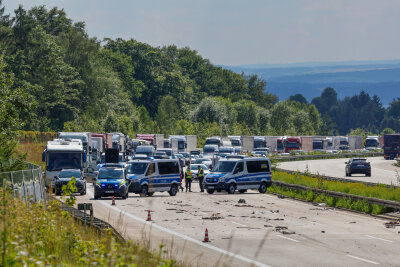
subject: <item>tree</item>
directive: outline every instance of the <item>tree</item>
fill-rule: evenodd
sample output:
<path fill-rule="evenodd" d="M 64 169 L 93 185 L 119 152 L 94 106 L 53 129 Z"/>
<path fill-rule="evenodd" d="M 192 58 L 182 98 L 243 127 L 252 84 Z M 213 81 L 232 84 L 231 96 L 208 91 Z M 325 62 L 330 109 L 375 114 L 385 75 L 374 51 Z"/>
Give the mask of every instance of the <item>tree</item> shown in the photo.
<path fill-rule="evenodd" d="M 290 101 L 296 101 L 302 104 L 308 104 L 308 102 L 306 98 L 301 94 L 294 94 L 296 95 L 291 95 L 289 98 Z"/>
<path fill-rule="evenodd" d="M 389 128 L 385 128 L 380 134 L 382 136 L 386 134 L 395 134 L 395 131 L 393 129 Z"/>
<path fill-rule="evenodd" d="M 156 120 L 160 129 L 161 133 L 165 135 L 170 135 L 174 134 L 176 127 L 177 122 L 180 118 L 179 108 L 178 107 L 176 99 L 169 95 L 165 96 L 164 96 L 158 108 L 158 111 L 156 116 Z"/>

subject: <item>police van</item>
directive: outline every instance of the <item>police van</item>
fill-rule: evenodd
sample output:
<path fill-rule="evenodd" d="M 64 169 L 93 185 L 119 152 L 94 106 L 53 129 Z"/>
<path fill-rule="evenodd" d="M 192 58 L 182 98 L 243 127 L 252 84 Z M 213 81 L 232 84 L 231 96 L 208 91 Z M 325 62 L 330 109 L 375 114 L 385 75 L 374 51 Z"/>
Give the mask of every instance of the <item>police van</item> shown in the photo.
<path fill-rule="evenodd" d="M 269 158 L 245 158 L 241 159 L 234 158 L 230 159 L 220 159 L 210 173 L 205 177 L 204 184 L 207 191 L 211 195 L 215 190 L 219 191 L 224 190 L 233 195 L 237 189 L 241 194 L 245 192 L 249 189 L 257 189 L 261 193 L 265 193 L 267 189 L 271 184 L 271 166 Z"/>
<path fill-rule="evenodd" d="M 145 196 L 152 196 L 156 192 L 161 192 L 165 191 L 169 192 L 170 196 L 174 196 L 177 194 L 180 183 L 181 175 L 181 168 L 178 159 L 156 159 L 154 160 L 133 160 L 128 162 L 126 167 L 128 179 L 131 181 L 129 192 L 133 192 Z"/>

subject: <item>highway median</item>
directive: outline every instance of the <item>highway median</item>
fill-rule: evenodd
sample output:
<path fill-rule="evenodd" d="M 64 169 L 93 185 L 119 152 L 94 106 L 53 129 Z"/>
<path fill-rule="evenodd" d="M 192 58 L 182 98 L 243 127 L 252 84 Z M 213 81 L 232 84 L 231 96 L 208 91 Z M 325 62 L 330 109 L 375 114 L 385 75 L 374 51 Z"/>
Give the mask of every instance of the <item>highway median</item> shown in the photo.
<path fill-rule="evenodd" d="M 269 187 L 267 192 L 316 203 L 324 203 L 328 206 L 348 209 L 362 212 L 370 214 L 380 214 L 394 211 L 400 209 L 400 188 L 393 186 L 382 185 L 378 184 L 373 186 L 355 182 L 346 182 L 327 180 L 318 175 L 314 176 L 309 176 L 298 173 L 289 173 L 281 171 L 273 171 L 273 185 Z"/>

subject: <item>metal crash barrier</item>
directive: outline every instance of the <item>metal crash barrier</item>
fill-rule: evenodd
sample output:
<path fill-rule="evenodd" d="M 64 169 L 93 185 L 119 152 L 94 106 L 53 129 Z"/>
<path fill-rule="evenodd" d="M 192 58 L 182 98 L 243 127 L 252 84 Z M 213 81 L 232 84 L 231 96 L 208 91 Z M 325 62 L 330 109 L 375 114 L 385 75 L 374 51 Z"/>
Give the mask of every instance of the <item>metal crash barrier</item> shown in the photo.
<path fill-rule="evenodd" d="M 26 163 L 26 169 L 17 171 L 4 172 L 0 173 L 0 186 L 5 189 L 8 188 L 12 190 L 14 194 L 14 196 L 26 201 L 32 201 L 37 202 L 43 200 L 44 196 L 44 186 L 42 176 L 42 171 L 40 166 L 30 163 Z"/>

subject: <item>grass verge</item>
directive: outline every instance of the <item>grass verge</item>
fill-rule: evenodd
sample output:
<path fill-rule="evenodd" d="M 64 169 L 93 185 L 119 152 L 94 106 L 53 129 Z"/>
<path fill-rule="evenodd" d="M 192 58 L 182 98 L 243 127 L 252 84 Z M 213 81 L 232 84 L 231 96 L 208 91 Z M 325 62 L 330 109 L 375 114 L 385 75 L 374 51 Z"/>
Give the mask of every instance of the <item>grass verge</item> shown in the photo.
<path fill-rule="evenodd" d="M 273 173 L 273 180 L 276 180 L 292 184 L 296 184 L 314 188 L 357 195 L 368 197 L 372 197 L 381 199 L 385 200 L 400 201 L 400 188 L 387 188 L 386 185 L 368 186 L 364 184 L 360 183 L 345 183 L 338 181 L 333 181 L 325 180 L 320 177 L 311 177 L 303 175 L 297 174 L 291 174 L 283 172 L 275 171 Z"/>
<path fill-rule="evenodd" d="M 149 246 L 142 245 L 129 241 L 122 243 L 117 242 L 108 230 L 100 232 L 96 229 L 89 228 L 85 232 L 85 227 L 73 219 L 70 214 L 61 210 L 58 202 L 49 202 L 46 206 L 34 203 L 25 203 L 13 198 L 9 192 L 0 191 L 0 211 L 1 217 L 0 222 L 1 238 L 0 242 L 1 266 L 178 266 L 175 260 L 166 258 L 166 252 L 161 245 L 159 251 L 151 252 Z"/>
<path fill-rule="evenodd" d="M 348 209 L 362 212 L 370 214 L 380 214 L 389 212 L 392 209 L 377 205 L 368 203 L 364 201 L 354 200 L 346 198 L 339 198 L 327 196 L 324 194 L 318 194 L 311 191 L 307 191 L 290 189 L 275 185 L 270 186 L 267 192 L 286 196 L 297 199 L 303 200 L 309 202 L 320 203 L 324 203 L 328 206 Z"/>

